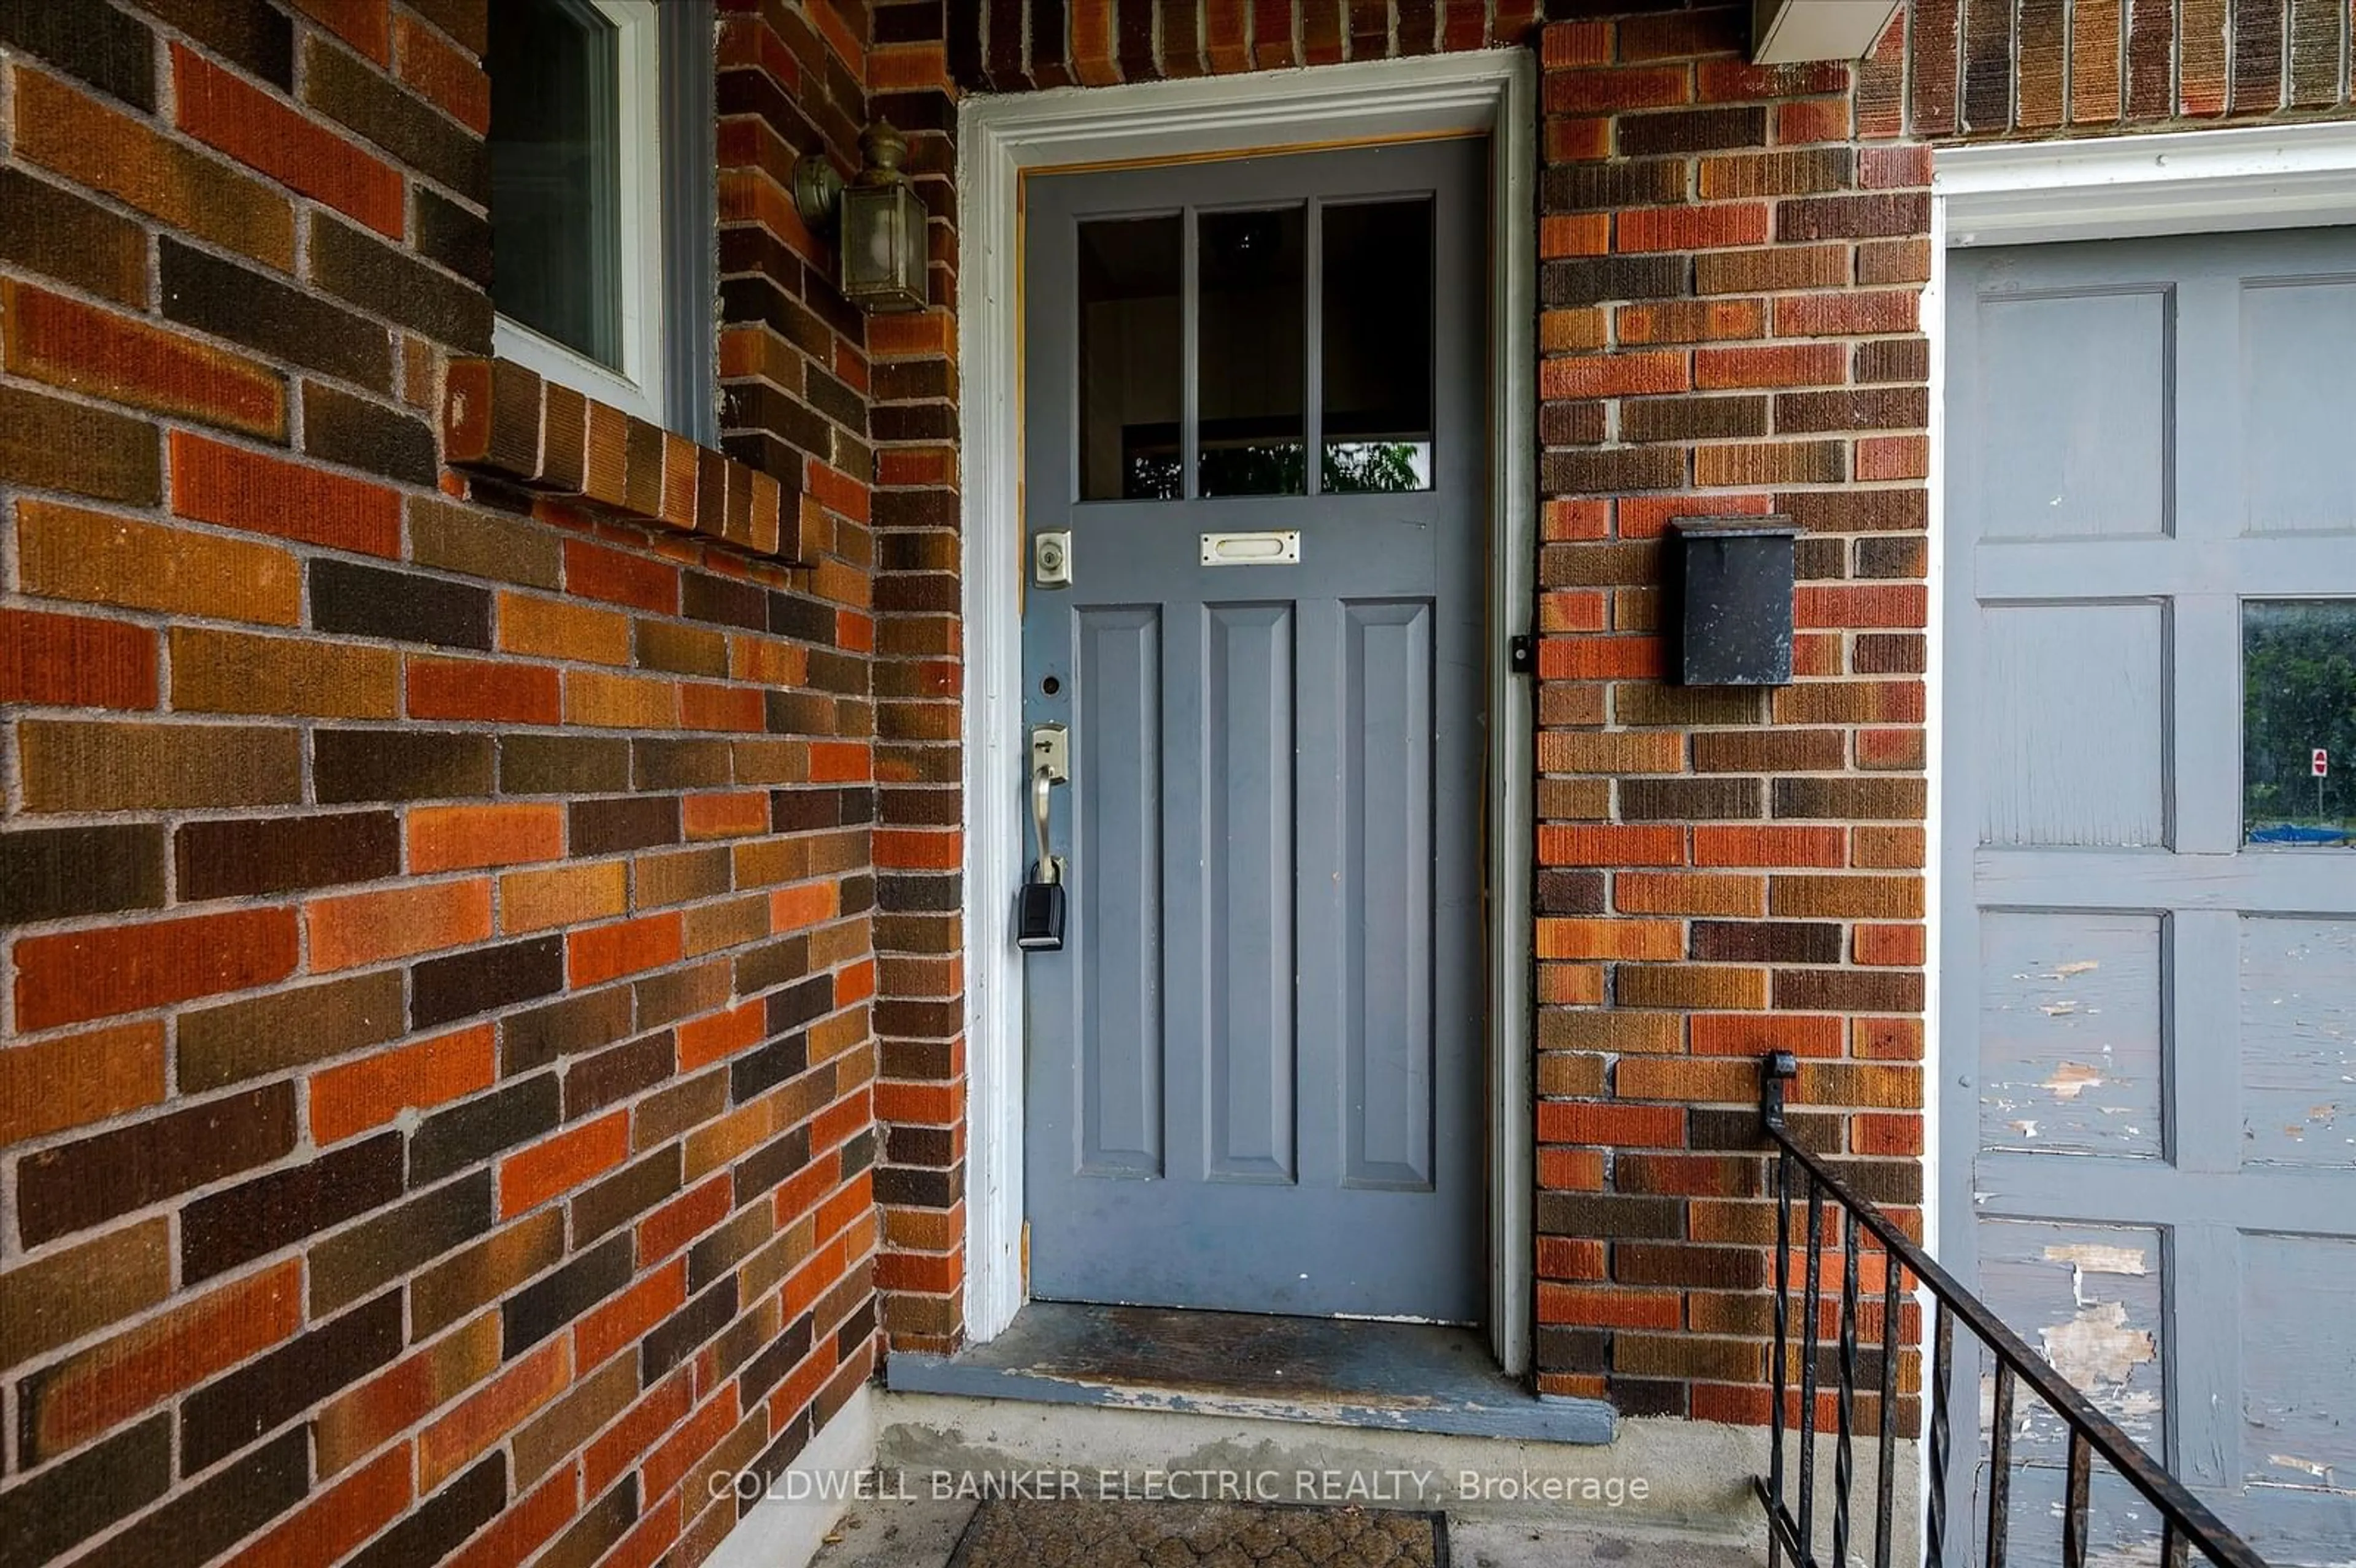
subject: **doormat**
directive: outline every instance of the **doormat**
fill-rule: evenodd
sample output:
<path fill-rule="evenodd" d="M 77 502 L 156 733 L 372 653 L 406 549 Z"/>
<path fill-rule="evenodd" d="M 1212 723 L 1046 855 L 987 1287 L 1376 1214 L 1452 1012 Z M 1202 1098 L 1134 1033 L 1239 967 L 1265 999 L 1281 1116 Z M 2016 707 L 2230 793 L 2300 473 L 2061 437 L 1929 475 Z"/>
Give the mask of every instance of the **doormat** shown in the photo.
<path fill-rule="evenodd" d="M 948 1568 L 1448 1568 L 1443 1520 L 1438 1513 L 1215 1503 L 1016 1499 L 988 1500 L 980 1506 L 961 1538 Z"/>

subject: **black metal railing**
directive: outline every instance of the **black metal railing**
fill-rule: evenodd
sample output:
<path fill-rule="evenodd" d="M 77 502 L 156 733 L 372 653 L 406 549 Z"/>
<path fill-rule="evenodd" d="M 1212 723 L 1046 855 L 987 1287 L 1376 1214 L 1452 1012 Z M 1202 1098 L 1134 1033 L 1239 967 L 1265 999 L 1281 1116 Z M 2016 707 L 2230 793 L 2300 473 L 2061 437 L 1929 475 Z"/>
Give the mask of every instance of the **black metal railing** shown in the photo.
<path fill-rule="evenodd" d="M 1795 1140 L 1784 1116 L 1785 1085 L 1798 1072 L 1794 1054 L 1778 1051 L 1763 1058 L 1761 1109 L 1765 1133 L 1777 1150 L 1772 1437 L 1769 1474 L 1753 1484 L 1768 1517 L 1770 1568 L 1846 1568 L 1850 1562 L 1859 1354 L 1859 1283 L 1863 1255 L 1879 1257 L 1880 1321 L 1872 1345 L 1879 1394 L 1872 1564 L 1890 1568 L 1900 1523 L 1894 1517 L 1900 1371 L 1909 1276 L 1926 1286 L 1935 1305 L 1930 1340 L 1928 1470 L 1921 1562 L 1931 1568 L 1965 1562 L 1971 1552 L 1949 1540 L 1950 1469 L 1954 1457 L 1950 1409 L 1958 1321 L 1995 1362 L 1987 1493 L 1986 1564 L 2004 1568 L 2008 1540 L 2015 1403 L 2022 1385 L 2060 1420 L 2069 1435 L 2062 1520 L 2063 1568 L 2083 1568 L 2089 1560 L 2090 1475 L 2097 1454 L 2160 1516 L 2162 1568 L 2182 1568 L 2194 1550 L 2222 1568 L 2267 1568 L 2260 1556 L 1915 1243 L 1873 1202 L 1851 1190 L 1825 1161 Z M 1816 1460 L 1820 1367 L 1828 1349 L 1834 1412 L 1830 1557 L 1818 1558 Z M 1796 1423 L 1786 1408 L 1794 1335 L 1793 1263 L 1795 1192 L 1805 1211 L 1804 1315 Z M 1840 1285 L 1837 1328 L 1829 1348 L 1823 1330 L 1827 1211 L 1837 1211 Z M 1787 1498 L 1786 1425 L 1796 1424 L 1796 1500 Z M 1872 1254 L 1860 1254 L 1867 1237 L 1877 1244 Z"/>

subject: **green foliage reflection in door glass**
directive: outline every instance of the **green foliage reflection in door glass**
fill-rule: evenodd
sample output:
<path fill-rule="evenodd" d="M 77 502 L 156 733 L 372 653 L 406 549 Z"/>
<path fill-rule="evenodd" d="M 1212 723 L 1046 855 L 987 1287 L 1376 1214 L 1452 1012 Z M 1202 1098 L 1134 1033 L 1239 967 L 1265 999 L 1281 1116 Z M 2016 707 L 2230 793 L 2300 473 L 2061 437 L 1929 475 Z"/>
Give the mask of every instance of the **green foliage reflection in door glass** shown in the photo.
<path fill-rule="evenodd" d="M 1321 471 L 1321 490 L 1333 494 L 1402 493 L 1430 488 L 1430 444 L 1427 442 L 1327 442 Z"/>

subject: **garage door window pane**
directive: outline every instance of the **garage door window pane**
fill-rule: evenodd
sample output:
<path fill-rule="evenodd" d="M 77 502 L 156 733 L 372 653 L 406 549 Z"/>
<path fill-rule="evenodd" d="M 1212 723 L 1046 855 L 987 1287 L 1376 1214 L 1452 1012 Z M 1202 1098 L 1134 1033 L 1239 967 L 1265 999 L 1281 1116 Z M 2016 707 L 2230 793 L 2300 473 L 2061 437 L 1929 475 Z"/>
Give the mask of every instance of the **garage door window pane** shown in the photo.
<path fill-rule="evenodd" d="M 2254 601 L 2244 605 L 2244 733 L 2243 750 L 2245 841 L 2255 846 L 2356 848 L 2356 789 L 2351 789 L 2351 768 L 2356 764 L 2356 601 Z"/>

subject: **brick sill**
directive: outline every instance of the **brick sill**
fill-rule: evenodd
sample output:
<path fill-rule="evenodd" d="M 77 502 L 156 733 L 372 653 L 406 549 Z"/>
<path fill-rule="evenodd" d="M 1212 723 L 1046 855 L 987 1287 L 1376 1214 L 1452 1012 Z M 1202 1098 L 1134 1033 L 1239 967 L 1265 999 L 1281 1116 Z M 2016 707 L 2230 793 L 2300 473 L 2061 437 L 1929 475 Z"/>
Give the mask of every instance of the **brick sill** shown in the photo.
<path fill-rule="evenodd" d="M 552 381 L 511 360 L 467 357 L 448 366 L 443 416 L 444 458 L 450 465 L 660 529 L 710 539 L 755 558 L 795 565 L 809 565 L 798 509 L 788 516 L 780 482 L 769 475 Z"/>

